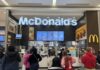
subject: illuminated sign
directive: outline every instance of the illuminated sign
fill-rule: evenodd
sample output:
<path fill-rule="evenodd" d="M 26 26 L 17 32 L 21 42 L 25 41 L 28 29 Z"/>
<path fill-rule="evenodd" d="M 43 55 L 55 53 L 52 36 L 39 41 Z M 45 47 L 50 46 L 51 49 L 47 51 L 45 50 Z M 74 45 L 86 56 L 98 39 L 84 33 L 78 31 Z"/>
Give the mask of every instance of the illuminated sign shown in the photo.
<path fill-rule="evenodd" d="M 89 43 L 96 43 L 94 42 L 99 43 L 99 39 L 97 35 L 95 34 L 91 34 L 89 37 Z"/>
<path fill-rule="evenodd" d="M 47 26 L 45 25 L 50 25 L 63 26 L 76 26 L 77 25 L 77 21 L 74 17 L 72 18 L 67 18 L 67 19 L 59 17 L 55 18 L 45 17 L 47 18 L 42 18 L 36 17 L 28 19 L 27 17 L 20 17 L 19 22 L 18 24 L 21 25 L 42 25 Z"/>

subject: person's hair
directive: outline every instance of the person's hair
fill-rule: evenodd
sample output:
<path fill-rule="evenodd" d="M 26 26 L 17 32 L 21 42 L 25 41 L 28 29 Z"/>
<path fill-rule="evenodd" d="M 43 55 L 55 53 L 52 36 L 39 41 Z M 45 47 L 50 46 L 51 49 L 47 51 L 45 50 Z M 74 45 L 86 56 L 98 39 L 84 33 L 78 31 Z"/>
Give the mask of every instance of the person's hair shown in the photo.
<path fill-rule="evenodd" d="M 15 47 L 13 46 L 8 46 L 7 49 L 7 51 L 12 52 L 16 51 L 15 50 Z"/>
<path fill-rule="evenodd" d="M 67 53 L 69 53 L 69 50 L 67 50 Z"/>
<path fill-rule="evenodd" d="M 100 50 L 99 49 L 98 54 L 100 54 Z"/>
<path fill-rule="evenodd" d="M 87 47 L 86 50 L 87 52 L 91 52 L 92 50 L 92 48 L 91 47 Z"/>
<path fill-rule="evenodd" d="M 71 56 L 71 54 L 66 54 L 69 56 Z"/>
<path fill-rule="evenodd" d="M 0 47 L 4 47 L 1 45 L 0 43 Z"/>
<path fill-rule="evenodd" d="M 62 56 L 66 56 L 68 54 L 66 53 L 68 52 L 64 51 L 62 52 Z"/>
<path fill-rule="evenodd" d="M 3 49 L 5 48 L 0 46 L 0 53 L 3 53 L 5 49 Z"/>
<path fill-rule="evenodd" d="M 55 50 L 52 49 L 50 53 L 50 56 L 54 56 L 55 54 Z"/>
<path fill-rule="evenodd" d="M 30 51 L 30 53 L 35 54 L 37 54 L 37 49 L 33 46 Z"/>

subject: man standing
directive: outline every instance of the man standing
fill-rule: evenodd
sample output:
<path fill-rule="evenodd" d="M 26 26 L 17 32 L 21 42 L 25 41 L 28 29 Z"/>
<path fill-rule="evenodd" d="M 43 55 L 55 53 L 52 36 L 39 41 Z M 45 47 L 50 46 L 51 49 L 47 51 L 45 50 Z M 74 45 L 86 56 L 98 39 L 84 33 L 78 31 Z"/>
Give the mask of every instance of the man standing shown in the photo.
<path fill-rule="evenodd" d="M 86 70 L 95 70 L 96 64 L 96 58 L 94 54 L 93 56 L 92 48 L 90 47 L 88 47 L 85 54 L 82 56 L 81 60 L 84 65 L 85 69 Z"/>

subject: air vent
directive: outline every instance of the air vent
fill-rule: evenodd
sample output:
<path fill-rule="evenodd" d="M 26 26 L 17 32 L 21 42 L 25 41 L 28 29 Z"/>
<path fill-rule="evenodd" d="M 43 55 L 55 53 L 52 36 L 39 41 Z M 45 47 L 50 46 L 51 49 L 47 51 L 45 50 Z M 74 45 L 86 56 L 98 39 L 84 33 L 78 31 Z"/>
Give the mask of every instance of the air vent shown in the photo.
<path fill-rule="evenodd" d="M 18 3 L 18 5 L 23 6 L 41 6 L 43 4 L 39 3 Z"/>

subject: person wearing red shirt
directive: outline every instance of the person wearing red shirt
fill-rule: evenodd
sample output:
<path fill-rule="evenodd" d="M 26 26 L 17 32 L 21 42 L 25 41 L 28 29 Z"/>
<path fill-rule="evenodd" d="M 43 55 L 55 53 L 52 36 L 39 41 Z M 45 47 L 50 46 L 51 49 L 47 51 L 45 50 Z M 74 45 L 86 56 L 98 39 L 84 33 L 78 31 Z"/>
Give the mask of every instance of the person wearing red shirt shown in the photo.
<path fill-rule="evenodd" d="M 93 56 L 92 49 L 91 47 L 88 47 L 86 53 L 82 56 L 81 60 L 84 65 L 85 69 L 86 70 L 95 70 L 96 64 L 96 58 L 94 54 Z"/>
<path fill-rule="evenodd" d="M 73 62 L 72 61 L 72 57 L 67 55 L 66 53 L 68 52 L 64 51 L 63 50 L 62 56 L 63 54 L 61 61 L 61 65 L 63 69 L 64 67 L 64 70 L 73 70 L 72 64 Z"/>

